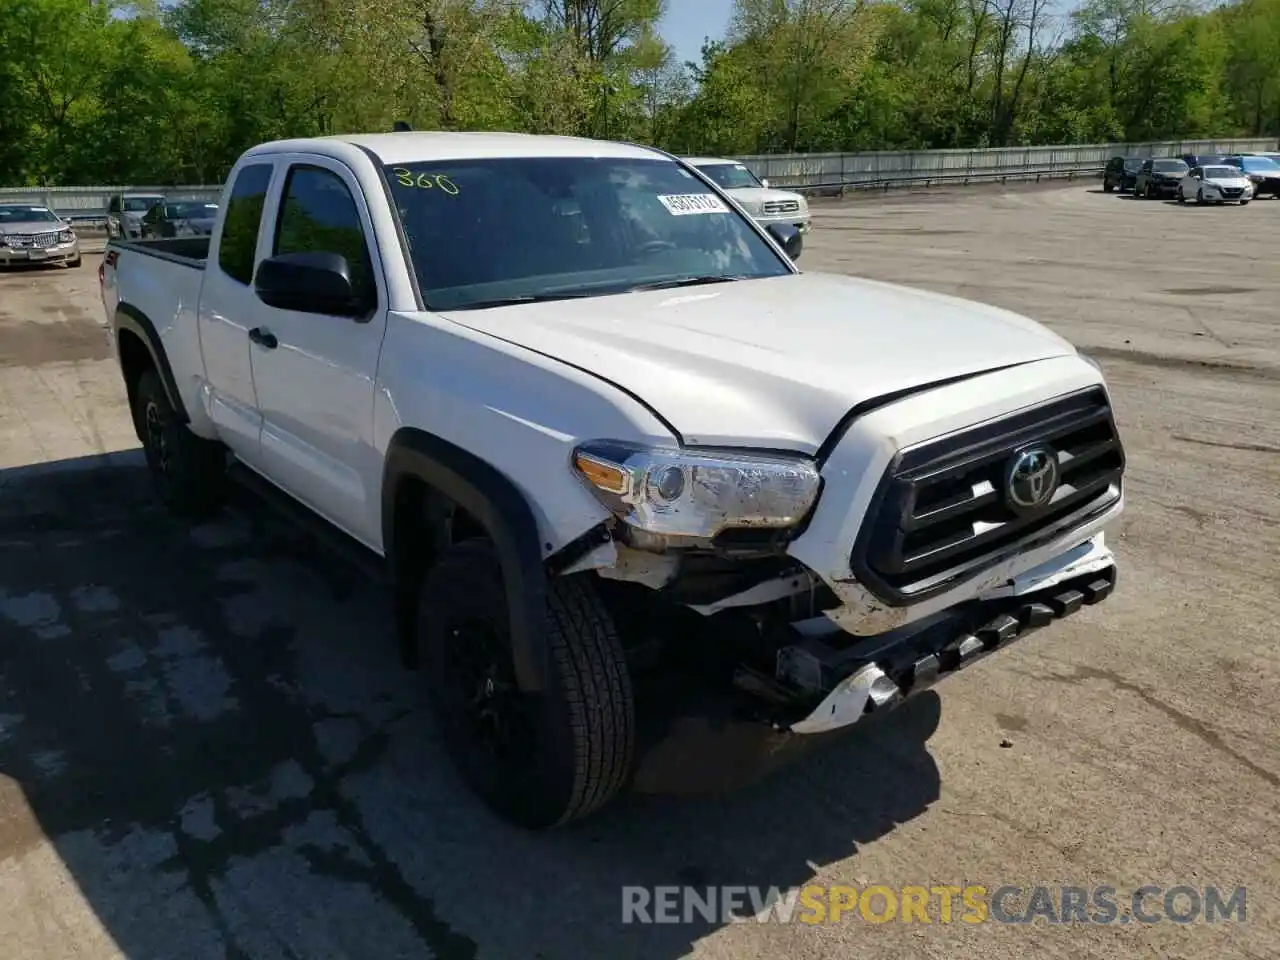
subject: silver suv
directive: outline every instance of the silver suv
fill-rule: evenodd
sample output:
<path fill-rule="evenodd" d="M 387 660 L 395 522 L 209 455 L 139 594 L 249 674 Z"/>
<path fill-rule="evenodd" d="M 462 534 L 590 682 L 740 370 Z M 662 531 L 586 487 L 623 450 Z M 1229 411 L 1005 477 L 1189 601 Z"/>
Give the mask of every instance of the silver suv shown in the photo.
<path fill-rule="evenodd" d="M 148 211 L 165 200 L 164 195 L 147 193 L 125 193 L 112 195 L 107 206 L 107 229 L 109 237 L 129 240 L 142 238 L 142 219 Z"/>

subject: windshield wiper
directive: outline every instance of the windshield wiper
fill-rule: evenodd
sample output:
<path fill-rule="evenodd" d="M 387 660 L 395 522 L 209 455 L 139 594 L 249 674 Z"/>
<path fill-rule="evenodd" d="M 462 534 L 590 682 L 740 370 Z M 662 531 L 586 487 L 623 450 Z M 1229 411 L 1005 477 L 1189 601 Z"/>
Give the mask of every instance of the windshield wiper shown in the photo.
<path fill-rule="evenodd" d="M 699 276 L 662 280 L 640 284 L 627 288 L 627 292 L 638 292 L 667 289 L 698 285 L 738 281 L 751 278 L 743 275 L 702 275 Z"/>
<path fill-rule="evenodd" d="M 515 295 L 465 303 L 459 306 L 451 308 L 451 310 L 463 310 L 484 309 L 504 306 L 546 302 L 589 297 L 598 295 L 598 291 L 569 291 L 549 293 Z"/>

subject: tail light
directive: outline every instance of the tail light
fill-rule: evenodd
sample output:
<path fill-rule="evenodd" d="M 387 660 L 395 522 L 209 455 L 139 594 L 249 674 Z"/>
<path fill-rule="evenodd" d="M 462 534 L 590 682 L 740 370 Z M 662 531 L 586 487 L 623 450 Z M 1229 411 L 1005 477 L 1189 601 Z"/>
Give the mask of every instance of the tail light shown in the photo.
<path fill-rule="evenodd" d="M 114 267 L 118 259 L 118 251 L 112 250 L 107 250 L 104 255 L 98 269 L 98 275 L 100 286 L 105 286 L 105 276 L 107 267 Z"/>

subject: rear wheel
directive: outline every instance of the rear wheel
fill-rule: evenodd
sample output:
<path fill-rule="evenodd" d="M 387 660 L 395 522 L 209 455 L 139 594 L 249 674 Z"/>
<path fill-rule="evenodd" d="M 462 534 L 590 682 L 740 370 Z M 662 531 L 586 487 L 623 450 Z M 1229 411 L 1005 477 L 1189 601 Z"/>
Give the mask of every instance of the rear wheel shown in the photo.
<path fill-rule="evenodd" d="M 157 494 L 174 516 L 197 518 L 208 514 L 221 505 L 225 489 L 226 473 L 225 450 L 220 444 L 198 437 L 178 418 L 158 375 L 154 370 L 146 370 L 139 379 L 134 394 L 134 419 Z"/>
<path fill-rule="evenodd" d="M 616 629 L 588 574 L 551 579 L 548 585 L 545 638 L 550 653 L 547 689 L 539 694 L 521 691 L 516 683 L 502 569 L 495 548 L 485 539 L 470 539 L 448 549 L 426 578 L 422 591 L 417 626 L 419 652 L 436 718 L 447 751 L 466 784 L 501 817 L 528 829 L 544 829 L 579 819 L 601 808 L 621 790 L 631 772 L 635 725 L 631 683 Z"/>

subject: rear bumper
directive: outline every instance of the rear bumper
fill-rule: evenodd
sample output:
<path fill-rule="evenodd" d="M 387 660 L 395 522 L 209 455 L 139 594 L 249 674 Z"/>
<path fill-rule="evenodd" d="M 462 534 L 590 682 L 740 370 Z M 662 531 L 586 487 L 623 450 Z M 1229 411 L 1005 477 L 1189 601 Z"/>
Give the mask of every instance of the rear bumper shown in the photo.
<path fill-rule="evenodd" d="M 1057 569 L 1036 570 L 1010 585 L 1005 593 L 992 595 L 878 637 L 855 637 L 843 633 L 800 637 L 795 644 L 781 648 L 778 654 L 778 682 L 767 720 L 778 730 L 798 734 L 819 734 L 850 726 L 872 713 L 883 713 L 985 657 L 1042 628 L 1105 600 L 1114 590 L 1118 573 L 1113 555 L 1099 542 L 1062 560 Z"/>

